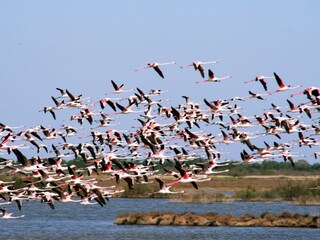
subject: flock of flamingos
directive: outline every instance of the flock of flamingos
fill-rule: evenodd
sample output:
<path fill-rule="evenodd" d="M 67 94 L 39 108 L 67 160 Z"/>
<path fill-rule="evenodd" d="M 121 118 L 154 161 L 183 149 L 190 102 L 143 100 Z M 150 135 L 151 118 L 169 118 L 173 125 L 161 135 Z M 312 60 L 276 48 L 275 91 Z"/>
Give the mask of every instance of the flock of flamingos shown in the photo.
<path fill-rule="evenodd" d="M 248 96 L 225 99 L 204 99 L 200 102 L 194 102 L 187 96 L 181 96 L 181 104 L 174 106 L 162 100 L 167 91 L 159 89 L 144 90 L 139 88 L 127 90 L 124 85 L 111 80 L 113 90 L 100 100 L 75 94 L 66 89 L 57 88 L 57 95 L 52 97 L 52 105 L 45 107 L 40 111 L 50 115 L 59 122 L 60 111 L 67 111 L 70 125 L 58 123 L 56 127 L 40 125 L 29 128 L 22 126 L 11 126 L 0 123 L 0 179 L 10 179 L 9 175 L 21 178 L 23 187 L 14 187 L 14 181 L 0 181 L 0 208 L 4 219 L 24 217 L 8 213 L 5 205 L 16 204 L 20 210 L 24 202 L 35 200 L 54 208 L 56 202 L 77 202 L 81 204 L 98 204 L 103 207 L 109 197 L 125 190 L 118 186 L 119 181 L 127 181 L 129 191 L 137 184 L 149 184 L 151 179 L 159 183 L 159 193 L 180 193 L 169 190 L 177 184 L 191 183 L 198 190 L 197 182 L 212 180 L 212 175 L 227 172 L 232 165 L 266 161 L 272 159 L 290 161 L 293 168 L 297 157 L 316 158 L 320 155 L 313 147 L 320 145 L 317 138 L 320 134 L 319 118 L 320 106 L 320 88 L 311 86 L 307 87 L 286 85 L 287 79 L 283 80 L 276 72 L 267 76 L 257 76 L 242 85 L 257 88 L 259 93 L 250 91 Z M 193 67 L 198 73 L 194 75 L 202 78 L 197 84 L 209 84 L 230 81 L 231 76 L 217 77 L 209 67 L 205 70 L 206 66 L 217 63 L 216 61 L 204 62 L 197 61 L 180 68 Z M 258 113 L 252 116 L 245 116 L 245 105 L 249 105 L 251 101 L 267 100 L 274 94 L 286 95 L 285 102 L 271 103 L 268 110 L 257 109 Z M 224 147 L 237 144 L 243 150 L 239 152 L 240 162 L 225 159 Z M 165 66 L 176 62 L 162 63 L 153 62 L 136 71 L 153 69 L 161 78 L 165 78 Z M 77 158 L 84 160 L 84 168 L 67 165 L 65 160 Z M 120 122 L 131 117 L 132 128 L 120 129 L 125 126 Z M 312 153 L 305 157 L 294 149 L 308 148 Z M 172 167 L 159 170 L 155 166 L 170 162 Z M 30 158 L 26 157 L 26 151 L 35 153 L 35 157 Z M 303 102 L 295 102 L 298 94 L 302 94 Z M 112 187 L 106 187 L 105 180 L 114 183 Z M 95 175 L 106 176 L 98 181 Z M 191 165 L 190 160 L 202 159 Z"/>

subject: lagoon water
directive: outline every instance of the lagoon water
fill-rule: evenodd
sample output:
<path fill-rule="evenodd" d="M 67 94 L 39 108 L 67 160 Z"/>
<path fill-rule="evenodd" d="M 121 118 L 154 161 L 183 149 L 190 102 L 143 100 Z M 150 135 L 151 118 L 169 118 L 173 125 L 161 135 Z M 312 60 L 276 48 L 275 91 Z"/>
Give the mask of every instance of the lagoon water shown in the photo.
<path fill-rule="evenodd" d="M 106 206 L 102 208 L 98 205 L 82 205 L 75 203 L 62 204 L 57 202 L 54 210 L 45 204 L 37 202 L 30 202 L 24 203 L 22 210 L 19 212 L 16 205 L 7 206 L 8 212 L 13 212 L 13 216 L 25 214 L 25 218 L 15 219 L 0 219 L 0 239 L 145 239 L 182 239 L 186 240 L 190 239 L 261 239 L 319 239 L 320 233 L 320 229 L 286 228 L 248 227 L 243 228 L 231 227 L 195 227 L 173 226 L 161 226 L 115 225 L 113 223 L 117 215 L 126 212 L 139 212 L 162 211 L 182 212 L 191 211 L 198 213 L 215 212 L 222 214 L 229 213 L 236 216 L 246 213 L 255 215 L 259 215 L 264 212 L 279 213 L 286 211 L 292 213 L 302 213 L 314 215 L 320 215 L 320 206 L 298 206 L 292 203 L 286 202 L 277 202 L 273 203 L 259 202 L 239 202 L 223 203 L 201 204 L 188 204 L 174 203 L 167 199 L 114 199 L 109 200 Z"/>

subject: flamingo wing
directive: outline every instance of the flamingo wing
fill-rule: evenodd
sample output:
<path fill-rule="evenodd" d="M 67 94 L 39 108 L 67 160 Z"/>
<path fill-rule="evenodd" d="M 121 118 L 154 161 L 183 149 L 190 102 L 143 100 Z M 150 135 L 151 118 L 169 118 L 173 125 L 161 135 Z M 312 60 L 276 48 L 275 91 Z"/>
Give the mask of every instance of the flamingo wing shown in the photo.
<path fill-rule="evenodd" d="M 202 77 L 202 78 L 206 78 L 205 77 L 204 69 L 202 65 L 200 65 L 199 64 L 198 69 Z"/>
<path fill-rule="evenodd" d="M 12 149 L 13 153 L 16 155 L 18 162 L 20 162 L 23 166 L 30 167 L 31 165 L 29 161 L 26 156 L 21 153 L 18 149 Z"/>
<path fill-rule="evenodd" d="M 115 90 L 119 89 L 118 88 L 118 86 L 112 79 L 111 82 Z"/>
<path fill-rule="evenodd" d="M 194 188 L 198 190 L 198 187 L 195 181 L 192 181 L 191 184 L 192 184 Z"/>
<path fill-rule="evenodd" d="M 134 189 L 133 188 L 134 182 L 132 178 L 131 177 L 127 177 L 123 179 L 127 182 L 127 183 L 130 190 Z"/>
<path fill-rule="evenodd" d="M 116 111 L 116 107 L 114 103 L 115 102 L 110 101 L 112 100 L 107 100 L 106 103 L 115 111 Z"/>
<path fill-rule="evenodd" d="M 274 72 L 274 75 L 276 79 L 277 83 L 281 89 L 282 88 L 285 87 L 285 86 L 281 78 Z"/>
<path fill-rule="evenodd" d="M 264 79 L 260 79 L 259 81 L 262 85 L 265 91 L 267 91 L 267 84 L 265 80 Z"/>
<path fill-rule="evenodd" d="M 164 183 L 165 182 L 160 179 L 156 177 L 155 180 L 159 183 L 160 187 L 160 189 L 163 189 Z"/>
<path fill-rule="evenodd" d="M 162 72 L 159 67 L 160 66 L 155 66 L 154 69 L 160 76 L 160 77 L 164 78 L 164 76 Z"/>
<path fill-rule="evenodd" d="M 116 103 L 116 106 L 123 112 L 127 110 L 126 108 L 118 103 Z"/>
<path fill-rule="evenodd" d="M 215 76 L 211 69 L 208 70 L 209 79 L 213 79 Z"/>
<path fill-rule="evenodd" d="M 66 88 L 66 92 L 69 97 L 72 101 L 75 101 L 76 100 L 74 96 L 73 97 L 73 93 L 72 95 Z"/>

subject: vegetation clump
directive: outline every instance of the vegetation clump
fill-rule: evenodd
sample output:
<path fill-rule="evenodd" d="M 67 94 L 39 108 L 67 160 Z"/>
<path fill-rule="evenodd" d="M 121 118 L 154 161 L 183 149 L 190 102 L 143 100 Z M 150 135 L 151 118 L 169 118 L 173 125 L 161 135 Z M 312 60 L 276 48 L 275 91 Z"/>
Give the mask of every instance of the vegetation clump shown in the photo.
<path fill-rule="evenodd" d="M 256 217 L 249 214 L 245 214 L 238 217 L 232 216 L 231 214 L 221 215 L 214 213 L 197 214 L 193 212 L 178 213 L 168 212 L 151 212 L 149 213 L 130 213 L 118 215 L 114 223 L 120 225 L 154 225 L 189 226 L 224 226 L 247 227 L 251 227 L 255 226 L 262 227 L 297 227 L 320 228 L 320 220 L 319 216 L 310 216 L 305 214 L 301 214 L 284 212 L 280 214 L 275 214 L 266 212 Z"/>

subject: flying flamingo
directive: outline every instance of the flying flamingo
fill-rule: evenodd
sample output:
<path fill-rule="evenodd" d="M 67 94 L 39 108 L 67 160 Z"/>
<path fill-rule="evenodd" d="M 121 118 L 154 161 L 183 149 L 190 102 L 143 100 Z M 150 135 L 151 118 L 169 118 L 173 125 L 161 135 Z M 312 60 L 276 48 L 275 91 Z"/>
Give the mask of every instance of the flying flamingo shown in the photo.
<path fill-rule="evenodd" d="M 139 71 L 144 70 L 149 68 L 153 68 L 160 76 L 160 77 L 164 78 L 164 76 L 160 68 L 158 67 L 160 66 L 167 65 L 176 64 L 176 62 L 175 61 L 164 63 L 151 62 L 147 64 L 148 65 L 140 69 L 135 69 L 135 71 Z"/>
<path fill-rule="evenodd" d="M 2 212 L 3 216 L 0 218 L 6 219 L 10 219 L 21 218 L 25 216 L 26 215 L 14 216 L 16 217 L 12 216 L 12 213 L 8 213 L 6 209 L 4 208 L 0 208 L 0 209 Z"/>
<path fill-rule="evenodd" d="M 235 165 L 244 164 L 253 163 L 260 162 L 264 160 L 264 159 L 261 158 L 261 159 L 256 158 L 251 155 L 250 155 L 244 150 L 240 153 L 242 161 L 243 162 L 236 162 L 232 164 Z"/>
<path fill-rule="evenodd" d="M 119 94 L 117 93 L 128 92 L 133 91 L 133 89 L 124 90 L 124 84 L 118 85 L 112 80 L 111 81 L 112 85 L 115 91 L 111 93 Z"/>
<path fill-rule="evenodd" d="M 68 97 L 68 93 L 67 95 L 66 90 L 60 88 L 56 88 L 56 90 L 58 90 L 60 92 L 60 96 L 58 97 L 55 98 L 64 98 Z"/>
<path fill-rule="evenodd" d="M 50 112 L 53 118 L 56 120 L 56 116 L 54 110 L 56 110 L 56 108 L 51 106 L 47 106 L 49 107 L 44 107 L 43 110 L 38 111 L 41 112 L 43 111 L 45 113 Z"/>
<path fill-rule="evenodd" d="M 214 64 L 218 63 L 218 61 L 210 61 L 206 62 L 196 61 L 192 63 L 184 66 L 179 67 L 182 68 L 193 66 L 195 70 L 199 70 L 200 73 L 203 78 L 205 77 L 204 70 L 203 66 L 201 65 L 209 64 L 213 63 Z"/>
<path fill-rule="evenodd" d="M 229 169 L 218 171 L 216 171 L 212 170 L 216 167 L 214 165 L 210 165 L 210 162 L 209 164 L 207 163 L 196 163 L 195 165 L 200 167 L 203 173 L 208 175 L 213 174 L 217 174 L 229 172 Z M 200 170 L 199 168 L 195 168 L 194 171 L 199 170 Z"/>
<path fill-rule="evenodd" d="M 267 90 L 267 84 L 265 80 L 266 79 L 274 78 L 275 77 L 260 76 L 256 76 L 255 79 L 250 80 L 243 83 L 247 83 L 255 81 L 259 81 L 262 85 L 266 92 Z"/>
<path fill-rule="evenodd" d="M 292 102 L 288 99 L 287 98 L 288 105 L 289 103 L 290 110 L 287 111 L 290 112 L 299 112 L 300 111 L 299 107 L 297 107 L 292 103 L 294 102 Z"/>
<path fill-rule="evenodd" d="M 264 94 L 255 93 L 251 91 L 249 91 L 250 96 L 246 97 L 247 99 L 256 98 L 262 100 L 266 100 L 262 97 L 264 96 L 268 96 L 272 95 L 270 93 Z"/>
<path fill-rule="evenodd" d="M 170 183 L 166 183 L 162 180 L 161 179 L 156 177 L 155 180 L 159 183 L 160 189 L 157 193 L 166 194 L 176 194 L 183 193 L 186 191 L 182 191 L 176 192 L 170 191 L 171 186 L 177 182 Z"/>
<path fill-rule="evenodd" d="M 221 80 L 233 78 L 231 76 L 219 77 L 215 77 L 215 75 L 209 68 L 208 73 L 209 77 L 208 79 L 196 82 L 196 83 L 207 82 L 220 82 Z"/>
<path fill-rule="evenodd" d="M 195 178 L 193 174 L 188 173 L 185 169 L 178 165 L 176 165 L 175 168 L 179 171 L 180 175 L 179 179 L 173 182 L 172 183 L 172 184 L 179 183 L 190 183 L 192 184 L 194 188 L 198 190 L 198 187 L 196 182 L 210 181 L 212 179 L 208 178 Z"/>
<path fill-rule="evenodd" d="M 319 158 L 317 157 L 320 156 L 320 152 L 314 152 L 313 154 L 315 159 Z"/>
<path fill-rule="evenodd" d="M 0 123 L 0 131 L 6 131 L 13 132 L 12 129 L 15 128 L 20 128 L 25 127 L 23 125 L 19 126 L 16 126 L 14 127 L 6 125 L 7 124 Z"/>
<path fill-rule="evenodd" d="M 1 148 L 10 147 L 6 145 L 8 144 L 6 143 L 10 143 L 9 142 L 14 140 L 15 137 L 16 139 L 16 135 L 11 133 L 10 131 L 5 137 L 4 135 L 4 138 L 0 144 L 0 150 Z"/>
<path fill-rule="evenodd" d="M 294 87 L 292 87 L 289 85 L 285 85 L 280 77 L 274 72 L 274 75 L 278 85 L 279 85 L 279 88 L 275 91 L 272 93 L 271 94 L 278 92 L 281 92 L 289 90 L 298 88 L 302 87 L 302 85 L 298 85 Z"/>
<path fill-rule="evenodd" d="M 131 102 L 127 107 L 125 107 L 116 102 L 116 106 L 120 109 L 120 112 L 113 113 L 116 114 L 121 114 L 136 113 L 140 113 L 144 111 L 135 111 L 131 109 L 135 106 L 135 102 Z M 108 114 L 111 115 L 113 114 Z"/>
<path fill-rule="evenodd" d="M 108 104 L 115 112 L 116 110 L 115 103 L 111 100 L 122 100 L 125 98 L 103 98 L 99 100 L 99 102 L 101 109 L 104 109 L 105 108 L 105 104 Z"/>
<path fill-rule="evenodd" d="M 290 97 L 292 97 L 302 94 L 306 94 L 309 99 L 311 98 L 311 94 L 312 95 L 316 97 L 320 96 L 320 88 L 316 87 L 309 87 L 304 90 L 305 91 L 295 93 L 290 95 Z"/>

